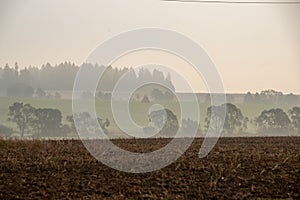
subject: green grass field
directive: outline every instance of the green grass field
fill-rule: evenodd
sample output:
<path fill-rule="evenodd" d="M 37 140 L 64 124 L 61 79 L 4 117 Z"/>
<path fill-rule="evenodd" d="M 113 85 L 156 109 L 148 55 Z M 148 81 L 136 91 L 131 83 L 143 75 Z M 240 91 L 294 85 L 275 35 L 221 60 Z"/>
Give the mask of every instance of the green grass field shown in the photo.
<path fill-rule="evenodd" d="M 8 121 L 7 120 L 8 107 L 15 102 L 19 102 L 28 103 L 37 108 L 54 108 L 58 109 L 62 112 L 63 116 L 63 123 L 67 123 L 66 120 L 66 116 L 72 114 L 72 100 L 68 99 L 48 99 L 26 98 L 18 98 L 0 97 L 0 124 L 11 127 L 15 128 L 15 124 Z M 144 103 L 138 102 L 131 102 L 129 106 L 131 115 L 133 119 L 137 124 L 142 126 L 147 124 L 148 120 L 148 111 L 150 107 L 154 104 L 160 104 L 167 108 L 171 110 L 180 118 L 180 105 L 176 102 L 171 102 L 161 101 L 159 102 Z M 264 109 L 277 108 L 282 108 L 286 112 L 294 106 L 300 106 L 298 105 L 281 105 L 259 104 L 235 104 L 240 108 L 244 116 L 249 118 L 251 120 L 258 116 Z M 96 109 L 97 113 L 100 118 L 108 118 L 111 122 L 109 130 L 113 132 L 119 130 L 114 122 L 111 110 L 111 105 L 109 101 L 104 101 L 96 100 Z M 204 122 L 206 115 L 206 111 L 210 104 L 204 103 L 199 103 L 200 111 L 200 116 L 201 128 L 203 129 L 205 123 Z M 256 128 L 249 122 L 247 131 L 254 133 Z"/>

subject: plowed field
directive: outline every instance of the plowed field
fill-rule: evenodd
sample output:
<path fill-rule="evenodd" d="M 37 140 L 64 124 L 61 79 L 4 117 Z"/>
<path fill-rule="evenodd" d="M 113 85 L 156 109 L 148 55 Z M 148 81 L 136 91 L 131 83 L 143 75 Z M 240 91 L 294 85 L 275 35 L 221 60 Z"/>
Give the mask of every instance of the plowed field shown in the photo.
<path fill-rule="evenodd" d="M 174 163 L 158 171 L 141 174 L 131 174 L 111 169 L 91 156 L 80 141 L 75 140 L 57 141 L 28 141 L 0 140 L 0 199 L 139 199 L 265 199 L 280 199 L 285 198 L 300 199 L 300 137 L 270 137 L 266 138 L 221 138 L 210 154 L 205 159 L 198 159 L 198 153 L 203 139 L 196 139 L 193 144 L 185 154 Z M 147 139 L 125 140 L 120 139 L 113 142 L 122 148 L 137 152 L 152 151 L 168 143 L 169 139 Z"/>

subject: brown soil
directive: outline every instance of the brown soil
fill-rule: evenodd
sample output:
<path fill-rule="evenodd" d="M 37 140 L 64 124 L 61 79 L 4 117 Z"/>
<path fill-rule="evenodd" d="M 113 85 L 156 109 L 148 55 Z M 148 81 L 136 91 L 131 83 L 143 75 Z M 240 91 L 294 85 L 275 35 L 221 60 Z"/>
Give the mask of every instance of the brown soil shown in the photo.
<path fill-rule="evenodd" d="M 203 139 L 197 139 L 189 149 L 179 160 L 167 167 L 155 172 L 140 174 L 131 174 L 114 170 L 104 165 L 92 157 L 80 141 L 10 141 L 0 140 L 0 199 L 127 199 L 259 199 L 270 198 L 280 199 L 285 198 L 300 199 L 300 137 L 287 137 L 285 138 L 222 138 L 208 156 L 203 159 L 198 159 L 198 152 Z M 142 139 L 140 140 L 115 140 L 114 143 L 126 149 L 138 152 L 143 152 L 155 149 L 166 144 L 168 139 Z"/>

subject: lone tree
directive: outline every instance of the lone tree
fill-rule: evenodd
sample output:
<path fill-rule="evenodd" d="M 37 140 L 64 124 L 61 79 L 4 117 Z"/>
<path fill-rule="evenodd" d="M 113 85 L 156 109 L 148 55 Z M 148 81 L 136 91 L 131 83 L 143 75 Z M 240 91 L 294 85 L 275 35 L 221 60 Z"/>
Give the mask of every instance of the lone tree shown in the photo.
<path fill-rule="evenodd" d="M 149 120 L 154 128 L 157 130 L 161 130 L 160 131 L 159 133 L 165 136 L 167 136 L 174 135 L 177 131 L 179 127 L 179 124 L 176 116 L 171 110 L 167 109 L 160 109 L 162 110 L 152 111 L 149 116 Z"/>
<path fill-rule="evenodd" d="M 39 108 L 35 110 L 34 115 L 34 119 L 31 126 L 37 131 L 37 135 L 39 136 L 41 135 L 46 136 L 55 135 L 59 135 L 62 124 L 62 116 L 61 111 L 57 110 L 59 109 L 43 108 Z"/>
<path fill-rule="evenodd" d="M 189 118 L 187 119 L 182 119 L 181 124 L 181 129 L 185 134 L 189 134 L 194 132 L 195 130 L 196 132 L 196 134 L 199 135 L 201 134 L 201 130 L 199 125 L 198 122 Z"/>
<path fill-rule="evenodd" d="M 155 100 L 162 100 L 164 97 L 164 95 L 162 91 L 157 88 L 154 88 L 151 93 L 151 98 Z"/>
<path fill-rule="evenodd" d="M 35 93 L 35 95 L 39 98 L 45 98 L 46 97 L 46 93 L 43 89 L 39 88 L 38 87 Z"/>
<path fill-rule="evenodd" d="M 293 107 L 290 111 L 289 109 L 289 113 L 291 117 L 291 122 L 297 133 L 298 134 L 300 134 L 300 107 Z"/>
<path fill-rule="evenodd" d="M 253 104 L 255 101 L 253 95 L 249 92 L 248 91 L 244 98 L 244 103 L 251 104 Z"/>
<path fill-rule="evenodd" d="M 292 93 L 291 93 L 287 95 L 286 95 L 285 99 L 285 103 L 290 105 L 293 104 L 291 105 L 296 105 L 298 100 L 298 97 Z"/>
<path fill-rule="evenodd" d="M 81 112 L 83 113 L 76 114 L 69 116 L 67 116 L 67 121 L 71 123 L 71 129 L 75 132 L 76 132 L 76 128 L 80 129 L 80 131 L 84 131 L 86 133 L 94 133 L 99 132 L 98 128 L 98 124 L 100 125 L 101 129 L 105 132 L 107 132 L 107 128 L 110 124 L 110 122 L 108 118 L 104 119 L 99 118 L 95 119 L 94 120 L 88 112 Z M 77 128 L 75 125 L 75 119 L 77 123 Z"/>
<path fill-rule="evenodd" d="M 269 90 L 265 90 L 261 91 L 260 95 L 262 100 L 263 100 L 263 103 L 277 103 L 275 104 L 282 102 L 283 100 L 283 93 L 279 91 L 271 90 L 273 89 L 267 89 Z"/>
<path fill-rule="evenodd" d="M 144 96 L 141 102 L 144 103 L 150 103 L 150 101 L 148 97 L 149 96 L 144 95 Z"/>
<path fill-rule="evenodd" d="M 20 131 L 20 135 L 22 139 L 23 138 L 25 129 L 28 128 L 33 121 L 34 120 L 35 108 L 33 107 L 29 104 L 25 104 L 16 102 L 11 106 L 9 106 L 8 120 L 12 122 L 16 123 Z"/>
<path fill-rule="evenodd" d="M 257 126 L 259 128 L 258 132 L 267 132 L 265 133 L 274 132 L 287 131 L 289 126 L 291 122 L 287 114 L 281 109 L 277 108 L 277 109 L 264 110 L 254 121 L 254 122 Z"/>
<path fill-rule="evenodd" d="M 206 124 L 206 128 L 211 127 L 213 131 L 218 132 L 216 133 L 221 132 L 227 134 L 240 133 L 247 129 L 248 118 L 247 117 L 245 118 L 242 113 L 240 109 L 235 106 L 235 105 L 230 103 L 226 103 L 219 106 L 212 106 L 207 109 L 207 117 L 205 118 Z M 221 123 L 224 122 L 224 124 Z"/>

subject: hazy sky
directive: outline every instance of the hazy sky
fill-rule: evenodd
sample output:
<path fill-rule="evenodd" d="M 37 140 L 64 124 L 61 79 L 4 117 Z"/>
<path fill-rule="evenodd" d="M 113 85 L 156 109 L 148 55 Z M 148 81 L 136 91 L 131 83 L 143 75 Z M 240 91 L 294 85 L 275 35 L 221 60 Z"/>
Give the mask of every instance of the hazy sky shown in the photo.
<path fill-rule="evenodd" d="M 100 43 L 118 33 L 137 28 L 146 27 L 157 27 L 171 29 L 186 35 L 203 47 L 216 65 L 223 79 L 224 85 L 227 92 L 234 92 L 259 91 L 264 89 L 271 88 L 287 93 L 291 92 L 300 94 L 300 5 L 242 5 L 206 4 L 163 2 L 156 0 L 109 0 L 105 1 L 97 0 L 93 1 L 89 0 L 84 1 L 68 0 L 24 0 L 20 1 L 14 0 L 0 0 L 0 64 L 2 68 L 7 62 L 12 66 L 16 60 L 22 68 L 30 65 L 37 66 L 47 62 L 55 64 L 65 61 L 70 61 L 81 64 Z M 133 65 L 134 61 L 130 59 L 124 59 L 116 64 L 121 65 Z M 196 85 L 198 80 L 192 76 L 190 82 Z M 198 90 L 202 90 L 202 84 L 199 84 Z"/>

